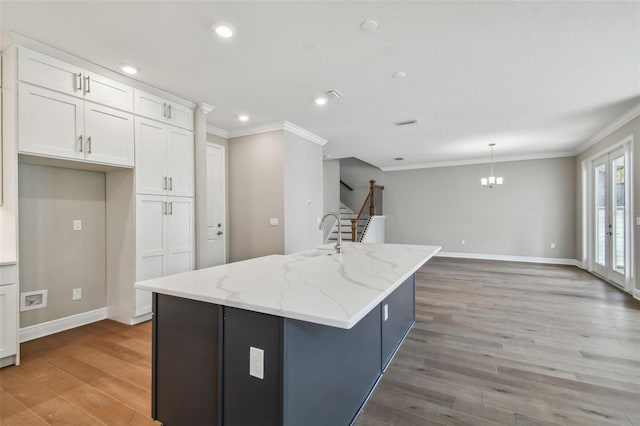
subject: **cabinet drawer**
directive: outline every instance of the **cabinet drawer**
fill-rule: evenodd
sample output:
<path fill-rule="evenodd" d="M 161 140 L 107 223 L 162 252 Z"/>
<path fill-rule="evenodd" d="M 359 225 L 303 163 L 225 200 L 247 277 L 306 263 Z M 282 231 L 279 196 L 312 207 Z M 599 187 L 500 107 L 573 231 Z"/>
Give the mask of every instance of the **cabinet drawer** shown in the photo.
<path fill-rule="evenodd" d="M 67 63 L 34 51 L 24 48 L 20 48 L 18 53 L 19 59 L 19 80 L 30 83 L 67 94 L 81 97 L 83 96 L 82 83 L 82 68 Z"/>

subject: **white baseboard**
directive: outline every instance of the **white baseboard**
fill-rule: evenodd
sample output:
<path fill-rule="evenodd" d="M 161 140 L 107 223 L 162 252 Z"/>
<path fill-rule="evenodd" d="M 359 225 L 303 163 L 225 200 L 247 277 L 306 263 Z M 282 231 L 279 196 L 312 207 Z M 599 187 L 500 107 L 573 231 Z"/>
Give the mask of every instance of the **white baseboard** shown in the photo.
<path fill-rule="evenodd" d="M 451 252 L 446 252 L 440 251 L 434 256 L 439 257 L 463 258 L 470 259 L 493 260 L 519 262 L 553 264 L 577 266 L 580 264 L 576 259 L 558 258 L 535 257 L 489 254 L 473 253 Z"/>
<path fill-rule="evenodd" d="M 129 325 L 136 325 L 143 322 L 151 320 L 153 316 L 153 312 L 152 312 L 138 316 L 130 318 Z"/>
<path fill-rule="evenodd" d="M 20 329 L 20 336 L 19 340 L 21 343 L 52 334 L 98 321 L 107 319 L 107 308 L 105 307 L 94 310 L 66 317 L 26 327 Z"/>
<path fill-rule="evenodd" d="M 640 289 L 634 289 L 633 292 L 633 297 L 638 300 L 640 300 Z"/>

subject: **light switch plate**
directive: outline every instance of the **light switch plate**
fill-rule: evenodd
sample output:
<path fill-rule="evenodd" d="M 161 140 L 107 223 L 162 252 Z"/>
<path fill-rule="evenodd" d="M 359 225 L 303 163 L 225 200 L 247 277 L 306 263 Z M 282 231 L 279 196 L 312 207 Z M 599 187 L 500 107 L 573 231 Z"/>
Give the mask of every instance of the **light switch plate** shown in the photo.
<path fill-rule="evenodd" d="M 265 350 L 253 347 L 250 347 L 250 358 L 249 373 L 250 375 L 259 379 L 264 379 L 264 351 Z"/>
<path fill-rule="evenodd" d="M 74 288 L 72 292 L 72 300 L 80 300 L 82 297 L 82 289 L 80 288 Z"/>
<path fill-rule="evenodd" d="M 279 222 L 278 218 L 270 218 L 270 226 L 278 226 Z"/>
<path fill-rule="evenodd" d="M 74 231 L 78 231 L 82 230 L 82 221 L 80 220 L 74 220 L 73 223 L 73 229 Z"/>

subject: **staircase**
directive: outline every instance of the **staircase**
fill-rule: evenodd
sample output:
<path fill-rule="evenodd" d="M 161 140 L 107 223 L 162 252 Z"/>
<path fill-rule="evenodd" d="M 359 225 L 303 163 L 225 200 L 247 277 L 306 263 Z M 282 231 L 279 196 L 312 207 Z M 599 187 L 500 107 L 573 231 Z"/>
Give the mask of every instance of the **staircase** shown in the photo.
<path fill-rule="evenodd" d="M 352 232 L 351 226 L 351 219 L 357 218 L 357 214 L 343 203 L 341 201 L 339 214 L 341 219 L 342 231 L 342 237 L 343 241 L 350 241 Z M 357 227 L 357 239 L 360 241 L 369 220 L 369 215 L 364 215 L 358 220 Z M 327 239 L 327 242 L 333 242 L 338 240 L 338 228 L 337 221 Z"/>

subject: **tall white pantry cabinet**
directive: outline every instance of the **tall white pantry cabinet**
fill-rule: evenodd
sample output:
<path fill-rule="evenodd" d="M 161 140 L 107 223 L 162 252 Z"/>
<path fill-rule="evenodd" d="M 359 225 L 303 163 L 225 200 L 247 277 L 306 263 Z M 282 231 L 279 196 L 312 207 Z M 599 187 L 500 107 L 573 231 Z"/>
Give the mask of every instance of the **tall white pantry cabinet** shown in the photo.
<path fill-rule="evenodd" d="M 28 40 L 3 51 L 3 136 L 4 152 L 18 152 L 4 161 L 31 163 L 48 166 L 104 172 L 106 177 L 107 233 L 107 317 L 130 324 L 151 319 L 151 295 L 133 289 L 134 281 L 195 269 L 194 185 L 194 112 L 195 104 L 80 59 Z M 16 293 L 21 292 L 18 275 Z M 8 324 L 5 318 L 0 318 L 1 324 Z M 0 313 L 11 312 L 5 308 Z M 7 354 L 0 351 L 1 358 Z"/>

